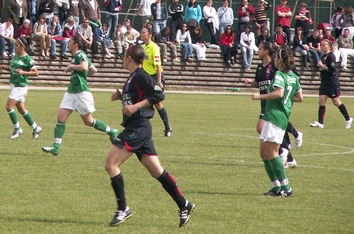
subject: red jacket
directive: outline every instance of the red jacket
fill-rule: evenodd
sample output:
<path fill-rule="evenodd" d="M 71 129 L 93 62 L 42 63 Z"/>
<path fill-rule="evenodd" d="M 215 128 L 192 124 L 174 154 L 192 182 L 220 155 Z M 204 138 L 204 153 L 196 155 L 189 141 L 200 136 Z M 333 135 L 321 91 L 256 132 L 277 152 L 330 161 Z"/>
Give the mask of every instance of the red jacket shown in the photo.
<path fill-rule="evenodd" d="M 220 41 L 220 45 L 225 45 L 234 44 L 234 41 L 235 37 L 234 33 L 230 35 L 228 35 L 225 31 L 221 36 Z"/>
<path fill-rule="evenodd" d="M 26 28 L 22 25 L 21 24 L 17 30 L 15 37 L 16 38 L 20 37 L 22 35 L 31 36 L 32 31 L 30 27 Z"/>
<path fill-rule="evenodd" d="M 245 5 L 241 4 L 238 8 L 238 18 L 240 21 L 241 17 L 243 17 L 247 16 L 247 13 L 250 13 L 250 23 L 252 20 L 252 18 L 255 13 L 255 10 L 252 5 L 248 4 L 248 7 L 245 9 L 249 12 L 242 12 L 242 7 Z"/>

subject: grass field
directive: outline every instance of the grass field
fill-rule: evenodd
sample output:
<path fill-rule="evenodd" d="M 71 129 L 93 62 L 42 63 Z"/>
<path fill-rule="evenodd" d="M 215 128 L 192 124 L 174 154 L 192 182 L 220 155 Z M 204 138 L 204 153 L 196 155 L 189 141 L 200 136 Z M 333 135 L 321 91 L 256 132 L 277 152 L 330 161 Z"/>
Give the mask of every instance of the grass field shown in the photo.
<path fill-rule="evenodd" d="M 103 168 L 110 143 L 107 135 L 84 126 L 78 114 L 74 113 L 68 120 L 60 154 L 56 157 L 44 154 L 41 150 L 41 146 L 51 145 L 53 138 L 53 131 L 59 104 L 65 91 L 30 91 L 25 104 L 37 123 L 44 128 L 39 140 L 32 140 L 30 127 L 19 117 L 24 134 L 14 141 L 9 138 L 13 130 L 4 106 L 10 90 L 0 90 L 0 101 L 2 108 L 0 112 L 0 215 L 0 233 L 163 233 L 317 233 L 354 233 L 353 211 L 354 199 L 354 129 L 344 130 L 344 119 L 334 105 L 328 103 L 324 129 L 311 129 L 309 123 L 317 119 L 318 97 L 305 97 L 304 102 L 294 104 L 291 121 L 298 130 L 304 132 L 304 145 L 292 152 L 298 163 L 298 168 L 286 170 L 295 195 L 290 198 L 265 197 L 261 194 L 271 187 L 259 155 L 259 142 L 255 127 L 260 110 L 258 101 L 252 101 L 249 95 L 223 95 L 167 94 L 164 104 L 168 112 L 173 131 L 172 138 L 163 138 L 163 125 L 157 113 L 152 120 L 154 139 L 163 167 L 175 177 L 186 198 L 195 203 L 196 207 L 186 228 L 178 228 L 179 218 L 177 214 L 177 207 L 158 182 L 152 179 L 134 156 L 123 165 L 122 169 L 125 180 L 127 201 L 134 216 L 114 229 L 107 226 L 115 211 L 116 205 L 109 178 Z M 120 104 L 110 102 L 110 92 L 94 92 L 96 110 L 94 116 L 119 129 L 121 120 Z M 342 98 L 350 113 L 354 116 L 354 98 Z"/>

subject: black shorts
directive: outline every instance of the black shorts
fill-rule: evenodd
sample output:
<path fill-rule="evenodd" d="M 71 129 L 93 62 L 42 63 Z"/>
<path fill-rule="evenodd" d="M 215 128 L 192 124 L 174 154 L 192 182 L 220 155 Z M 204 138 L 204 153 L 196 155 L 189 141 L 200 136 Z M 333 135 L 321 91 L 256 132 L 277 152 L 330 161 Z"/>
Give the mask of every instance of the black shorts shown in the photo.
<path fill-rule="evenodd" d="M 319 95 L 325 95 L 329 97 L 330 98 L 335 98 L 339 96 L 340 96 L 340 83 L 338 82 L 336 82 L 332 84 L 321 84 L 319 90 Z"/>
<path fill-rule="evenodd" d="M 261 112 L 259 118 L 259 119 L 263 119 L 264 117 L 265 112 L 266 100 L 261 100 Z"/>
<path fill-rule="evenodd" d="M 135 153 L 141 162 L 142 155 L 157 155 L 152 138 L 152 129 L 150 121 L 147 119 L 143 120 L 138 120 L 134 121 L 125 128 L 117 137 L 114 141 L 113 144 L 119 148 L 126 147 L 130 151 Z"/>
<path fill-rule="evenodd" d="M 164 75 L 165 74 L 161 73 L 161 82 L 164 88 L 162 89 L 165 89 L 165 84 L 166 84 L 165 80 Z M 154 78 L 153 79 L 157 82 L 157 74 L 152 75 L 150 76 Z"/>

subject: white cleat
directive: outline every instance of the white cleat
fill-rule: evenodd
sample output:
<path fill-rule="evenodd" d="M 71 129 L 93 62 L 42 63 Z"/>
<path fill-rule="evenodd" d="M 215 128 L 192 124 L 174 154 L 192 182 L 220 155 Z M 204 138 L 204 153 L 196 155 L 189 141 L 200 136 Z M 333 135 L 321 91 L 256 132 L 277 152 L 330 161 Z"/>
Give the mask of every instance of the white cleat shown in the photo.
<path fill-rule="evenodd" d="M 352 121 L 353 123 L 353 118 L 349 117 L 351 118 L 347 121 L 346 120 L 345 127 L 346 129 L 350 129 L 351 127 Z"/>
<path fill-rule="evenodd" d="M 299 148 L 302 146 L 303 140 L 303 133 L 302 132 L 298 132 L 298 137 L 295 139 L 296 147 Z"/>
<path fill-rule="evenodd" d="M 312 122 L 314 123 L 310 123 L 311 128 L 312 127 L 319 128 L 324 128 L 324 124 L 322 124 L 316 121 Z"/>

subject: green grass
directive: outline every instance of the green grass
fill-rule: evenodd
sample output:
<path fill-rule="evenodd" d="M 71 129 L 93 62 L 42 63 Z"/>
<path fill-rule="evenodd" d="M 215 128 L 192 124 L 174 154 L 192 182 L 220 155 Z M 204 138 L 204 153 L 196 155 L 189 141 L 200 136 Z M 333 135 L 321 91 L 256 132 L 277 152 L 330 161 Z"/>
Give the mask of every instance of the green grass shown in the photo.
<path fill-rule="evenodd" d="M 18 117 L 25 133 L 15 140 L 9 138 L 13 129 L 5 108 L 9 90 L 0 90 L 0 102 L 4 108 L 0 112 L 0 209 L 0 233 L 182 233 L 353 233 L 354 177 L 354 129 L 344 130 L 344 120 L 339 111 L 332 103 L 328 102 L 324 129 L 309 128 L 309 123 L 317 119 L 318 97 L 306 97 L 303 103 L 294 105 L 291 121 L 298 130 L 304 132 L 304 146 L 292 152 L 299 165 L 297 169 L 287 169 L 287 174 L 295 195 L 290 198 L 265 197 L 261 194 L 269 189 L 270 184 L 259 156 L 259 140 L 255 128 L 260 109 L 258 101 L 252 101 L 249 95 L 212 95 L 168 94 L 164 102 L 173 130 L 173 137 L 163 138 L 163 125 L 157 113 L 152 120 L 153 136 L 162 164 L 176 179 L 186 198 L 195 203 L 196 207 L 186 228 L 178 229 L 177 207 L 158 182 L 151 177 L 134 156 L 123 165 L 122 169 L 125 180 L 127 201 L 134 214 L 129 220 L 115 228 L 106 226 L 112 217 L 116 204 L 109 178 L 103 168 L 110 143 L 107 135 L 85 126 L 76 112 L 68 119 L 60 155 L 55 157 L 42 153 L 41 147 L 52 143 L 58 107 L 65 91 L 30 91 L 25 104 L 37 123 L 44 128 L 39 140 L 31 140 L 31 130 L 22 117 Z M 109 92 L 94 92 L 96 110 L 94 116 L 120 129 L 121 116 L 119 103 L 111 103 Z M 354 114 L 354 98 L 342 98 L 350 113 Z"/>

